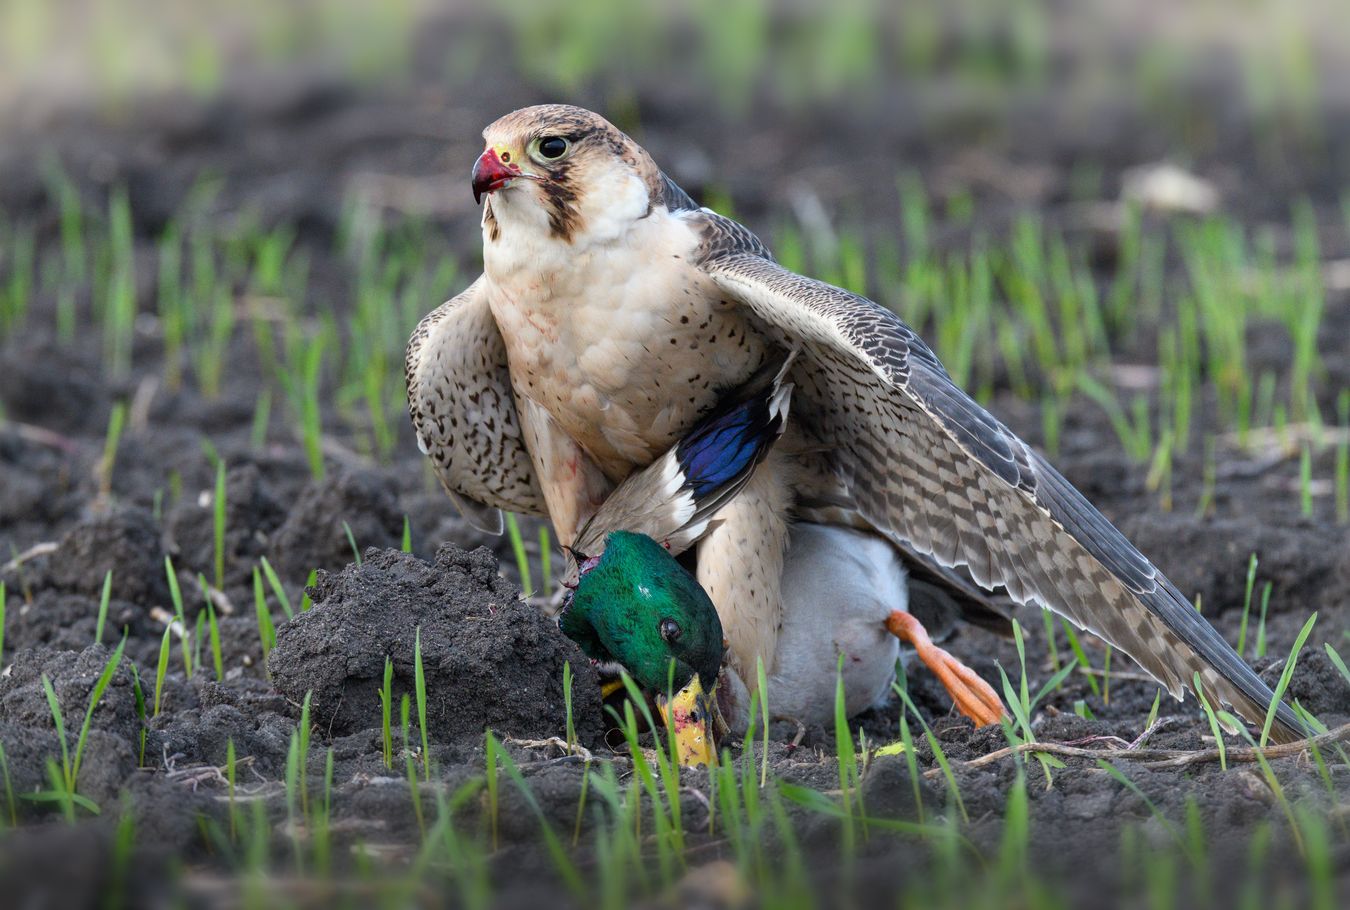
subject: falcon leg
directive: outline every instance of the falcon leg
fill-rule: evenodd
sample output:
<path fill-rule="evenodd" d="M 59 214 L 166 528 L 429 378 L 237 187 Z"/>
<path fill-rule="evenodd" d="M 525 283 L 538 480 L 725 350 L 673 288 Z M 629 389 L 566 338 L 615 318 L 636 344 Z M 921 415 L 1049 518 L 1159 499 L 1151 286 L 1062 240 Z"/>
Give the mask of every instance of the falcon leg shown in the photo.
<path fill-rule="evenodd" d="M 949 653 L 932 642 L 927 632 L 914 616 L 906 612 L 893 610 L 886 622 L 887 629 L 900 640 L 913 645 L 920 659 L 939 679 L 952 697 L 961 713 L 970 718 L 979 726 L 998 723 L 1004 714 L 1002 702 L 990 685 Z"/>
<path fill-rule="evenodd" d="M 571 546 L 579 529 L 611 492 L 611 485 L 587 453 L 559 427 L 547 411 L 529 398 L 518 395 L 516 400 L 526 446 L 534 466 L 558 543 L 563 547 Z"/>
<path fill-rule="evenodd" d="M 784 462 L 776 449 L 770 453 L 737 497 L 718 512 L 712 529 L 697 545 L 697 578 L 716 607 L 727 639 L 729 664 L 752 689 L 756 678 L 757 659 L 763 659 L 766 677 L 772 677 L 783 611 L 782 574 L 789 533 L 787 517 L 792 494 L 783 482 Z"/>

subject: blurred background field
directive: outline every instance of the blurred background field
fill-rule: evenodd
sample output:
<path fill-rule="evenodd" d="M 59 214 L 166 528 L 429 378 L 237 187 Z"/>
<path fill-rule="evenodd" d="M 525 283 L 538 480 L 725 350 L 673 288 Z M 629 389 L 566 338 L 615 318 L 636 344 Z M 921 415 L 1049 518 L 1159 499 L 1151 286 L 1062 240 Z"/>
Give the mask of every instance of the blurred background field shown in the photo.
<path fill-rule="evenodd" d="M 1176 461 L 1232 434 L 1249 446 L 1254 424 L 1278 432 L 1285 448 L 1306 442 L 1287 428 L 1343 423 L 1345 372 L 1342 318 L 1324 302 L 1350 285 L 1345 176 L 1349 169 L 1350 28 L 1332 3 L 1095 3 L 1013 2 L 777 4 L 756 0 L 678 4 L 390 3 L 196 4 L 11 0 L 1 9 L 0 110 L 8 140 L 0 150 L 0 222 L 15 290 L 0 301 L 0 330 L 47 306 L 62 337 L 93 324 L 116 373 L 125 371 L 139 334 L 162 334 L 175 381 L 187 355 L 214 395 L 219 354 L 234 340 L 238 320 L 204 316 L 211 302 L 149 285 L 188 281 L 190 262 L 135 270 L 135 300 L 113 305 L 117 250 L 98 260 L 97 237 L 110 243 L 121 203 L 132 239 L 234 245 L 235 289 L 264 258 L 264 284 L 289 280 L 282 304 L 327 323 L 324 376 L 337 369 L 340 416 L 384 454 L 403 423 L 394 372 L 406 334 L 432 297 L 448 294 L 476 266 L 475 219 L 462 177 L 484 123 L 519 105 L 560 98 L 600 110 L 638 137 L 694 196 L 752 223 L 787 263 L 872 295 L 924 330 L 952 372 L 987 401 L 1000 390 L 1043 408 L 1036 441 L 1057 452 L 1066 412 L 1089 400 L 1104 409 L 1124 449 L 1166 483 Z M 416 279 L 394 314 L 373 298 Z M 1332 438 L 1319 433 L 1309 454 L 1319 469 Z M 1111 359 L 1158 369 L 1108 371 Z M 353 323 L 366 350 L 347 350 Z"/>
<path fill-rule="evenodd" d="M 126 658 L 150 687 L 169 614 L 196 630 L 198 679 L 173 662 L 178 694 L 147 727 L 156 738 L 88 794 L 108 808 L 132 779 L 163 797 L 184 791 L 166 756 L 224 768 L 226 735 L 207 730 L 203 677 L 243 704 L 269 690 L 262 660 L 313 569 L 339 570 L 368 546 L 407 547 L 429 557 L 441 541 L 490 544 L 527 590 L 548 589 L 547 538 L 529 521 L 519 542 L 485 540 L 457 521 L 418 453 L 403 409 L 402 351 L 416 320 L 478 275 L 481 243 L 468 177 L 486 123 L 521 105 L 561 100 L 598 110 L 635 137 L 695 199 L 746 222 L 788 266 L 872 296 L 922 331 L 956 379 L 1055 462 L 1274 682 L 1308 615 L 1318 612 L 1289 691 L 1330 725 L 1350 713 L 1350 553 L 1350 18 L 1339 0 L 1040 0 L 573 2 L 22 0 L 0 0 L 0 578 L 10 594 L 3 657 L 88 646 L 100 606 L 101 567 L 91 582 L 60 567 L 88 558 L 89 539 L 148 526 L 149 584 L 113 591 L 130 631 Z M 1214 765 L 1138 772 L 1139 790 L 1082 761 L 1060 772 L 1060 789 L 1041 791 L 1040 765 L 942 774 L 944 748 L 968 760 L 1007 743 L 979 740 L 915 680 L 917 705 L 879 712 L 865 724 L 873 746 L 931 722 L 935 734 L 917 748 L 933 802 L 1002 878 L 965 877 L 946 840 L 919 832 L 911 863 L 948 862 L 938 893 L 916 883 L 904 897 L 942 906 L 1054 905 L 1108 884 L 1136 906 L 1202 905 L 1241 895 L 1282 906 L 1337 906 L 1350 879 L 1344 751 L 1233 778 Z M 1008 736 L 1136 740 L 1151 724 L 1155 690 L 1097 641 L 1031 614 L 1024 663 L 1010 644 L 963 634 L 952 648 L 997 681 L 997 666 L 1051 687 L 1037 726 Z M 315 843 L 295 836 L 293 736 L 302 708 L 272 700 L 266 725 L 231 732 L 254 744 L 262 822 L 239 834 L 231 783 L 228 839 L 136 818 L 155 850 L 180 837 L 193 900 L 237 894 L 211 877 L 225 870 L 313 867 Z M 697 843 L 770 903 L 800 884 L 750 847 L 769 830 L 780 861 L 811 816 L 859 815 L 833 731 L 810 731 L 811 769 L 775 743 L 774 773 L 830 793 L 792 803 L 791 820 L 760 805 L 754 825 Z M 393 904 L 456 863 L 428 849 L 421 804 L 382 805 L 397 833 L 361 829 L 356 780 L 389 764 L 352 743 L 325 784 L 323 751 L 337 741 L 315 741 L 311 773 L 341 807 L 306 826 L 347 818 L 344 846 L 380 842 L 417 873 L 380 891 Z M 668 894 L 697 861 L 619 840 L 581 845 L 577 868 L 603 882 L 609 902 Z M 859 878 L 812 880 L 827 904 L 857 883 L 895 893 L 891 847 L 874 846 Z M 223 625 L 224 655 L 212 672 L 202 595 L 213 590 L 243 610 Z M 1213 748 L 1215 736 L 1197 708 L 1161 704 L 1179 719 L 1168 748 Z M 482 741 L 437 754 L 436 774 L 482 773 Z M 51 834 L 51 808 L 9 796 L 0 816 Z M 2 707 L 34 677 L 0 684 L 0 733 L 51 723 Z M 540 841 L 475 855 L 496 874 L 526 854 L 547 866 Z M 198 591 L 184 614 L 159 578 L 164 555 Z M 122 829 L 108 821 L 89 847 L 92 869 L 119 868 L 106 849 Z M 570 831 L 579 773 L 543 817 Z M 434 766 L 413 735 L 403 745 L 420 774 Z M 509 746 L 532 780 L 542 750 Z M 1063 873 L 1037 872 L 1024 859 L 1057 855 Z M 449 876 L 469 904 L 479 880 Z M 297 905 L 320 894 L 295 884 Z"/>

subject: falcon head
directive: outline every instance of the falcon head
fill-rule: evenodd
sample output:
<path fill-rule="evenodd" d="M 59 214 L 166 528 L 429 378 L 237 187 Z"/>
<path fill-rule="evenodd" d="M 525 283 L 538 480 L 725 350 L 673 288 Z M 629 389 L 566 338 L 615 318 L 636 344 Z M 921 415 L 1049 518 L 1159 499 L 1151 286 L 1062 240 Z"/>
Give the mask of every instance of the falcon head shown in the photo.
<path fill-rule="evenodd" d="M 473 166 L 472 185 L 476 202 L 488 197 L 483 217 L 485 241 L 493 242 L 505 235 L 520 240 L 543 234 L 574 245 L 611 239 L 623 233 L 634 221 L 647 215 L 654 205 L 668 205 L 668 186 L 673 187 L 638 144 L 601 116 L 578 107 L 554 104 L 529 107 L 510 113 L 488 126 L 483 133 L 486 147 Z"/>

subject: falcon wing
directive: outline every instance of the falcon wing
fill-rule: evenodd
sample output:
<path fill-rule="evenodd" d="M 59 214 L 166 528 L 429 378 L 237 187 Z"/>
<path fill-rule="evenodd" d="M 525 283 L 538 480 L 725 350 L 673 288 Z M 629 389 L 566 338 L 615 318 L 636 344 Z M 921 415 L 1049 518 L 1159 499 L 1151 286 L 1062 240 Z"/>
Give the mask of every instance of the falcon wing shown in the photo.
<path fill-rule="evenodd" d="M 746 228 L 705 210 L 698 266 L 728 296 L 803 352 L 791 377 L 796 386 L 794 414 L 831 447 L 833 465 L 859 513 L 878 530 L 947 566 L 964 565 L 980 586 L 1004 586 L 1015 601 L 1044 605 L 1123 650 L 1180 699 L 1197 672 L 1208 697 L 1229 704 L 1250 722 L 1261 724 L 1274 694 L 1178 591 L 1143 555 L 1047 462 L 956 386 L 931 350 L 896 315 L 869 300 L 778 266 Z M 1273 735 L 1286 741 L 1304 735 L 1299 718 L 1281 703 Z"/>
<path fill-rule="evenodd" d="M 430 457 L 437 477 L 463 516 L 478 529 L 498 534 L 502 531 L 501 509 L 530 514 L 546 515 L 544 500 L 522 434 L 512 392 L 504 343 L 489 308 L 481 276 L 473 285 L 423 318 L 410 340 L 405 359 L 409 411 L 421 450 Z"/>

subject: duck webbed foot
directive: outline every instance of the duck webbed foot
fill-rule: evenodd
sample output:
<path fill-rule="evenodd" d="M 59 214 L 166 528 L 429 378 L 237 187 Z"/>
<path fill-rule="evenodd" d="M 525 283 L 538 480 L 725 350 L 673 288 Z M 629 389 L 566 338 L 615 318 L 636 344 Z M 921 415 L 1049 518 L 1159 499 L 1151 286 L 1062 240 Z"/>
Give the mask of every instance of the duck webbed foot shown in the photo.
<path fill-rule="evenodd" d="M 911 614 L 897 610 L 892 612 L 886 622 L 887 629 L 900 640 L 913 645 L 919 658 L 939 679 L 952 697 L 959 711 L 980 726 L 998 723 L 1004 715 L 1003 704 L 993 688 L 972 670 L 943 649 L 934 644 L 920 622 Z"/>

